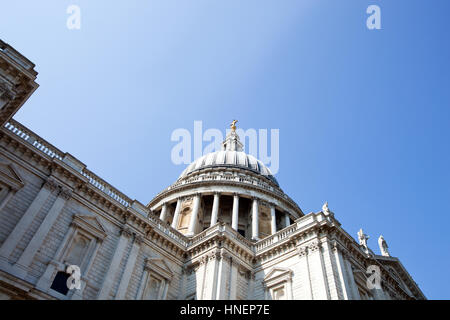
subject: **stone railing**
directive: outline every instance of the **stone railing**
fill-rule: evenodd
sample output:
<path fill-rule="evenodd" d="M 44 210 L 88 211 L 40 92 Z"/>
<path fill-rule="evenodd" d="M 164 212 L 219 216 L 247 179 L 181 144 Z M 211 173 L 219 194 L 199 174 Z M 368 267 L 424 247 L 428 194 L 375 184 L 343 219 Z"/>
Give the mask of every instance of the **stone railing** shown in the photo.
<path fill-rule="evenodd" d="M 0 52 L 4 53 L 5 54 L 11 59 L 30 72 L 36 77 L 37 73 L 34 69 L 35 65 L 29 60 L 21 54 L 18 51 L 8 44 L 1 40 L 0 41 Z"/>
<path fill-rule="evenodd" d="M 186 247 L 190 244 L 190 240 L 179 232 L 171 227 L 168 223 L 164 222 L 161 220 L 156 216 L 151 213 L 147 216 L 147 218 L 151 225 L 157 229 L 161 231 L 169 237 L 179 243 L 181 246 Z"/>
<path fill-rule="evenodd" d="M 102 191 L 107 195 L 121 204 L 126 207 L 129 207 L 132 201 L 131 199 L 112 186 L 102 179 L 86 168 L 81 171 L 82 175 L 86 177 L 90 184 Z"/>
<path fill-rule="evenodd" d="M 329 219 L 325 219 L 323 214 L 324 213 L 320 212 L 316 214 L 310 214 L 302 217 L 298 219 L 291 225 L 281 230 L 274 234 L 263 239 L 259 241 L 254 244 L 254 249 L 255 255 L 267 249 L 280 243 L 294 234 L 303 232 L 306 229 L 315 224 L 324 220 L 330 221 Z"/>
<path fill-rule="evenodd" d="M 295 223 L 279 231 L 274 234 L 263 239 L 254 244 L 255 250 L 255 252 L 257 252 L 267 248 L 277 243 L 282 240 L 286 239 L 290 235 L 297 231 L 298 227 L 297 223 Z"/>
<path fill-rule="evenodd" d="M 277 245 L 283 242 L 283 240 L 289 239 L 294 234 L 302 232 L 313 225 L 324 220 L 323 213 L 320 212 L 316 214 L 312 214 L 299 218 L 291 225 L 263 239 L 256 242 L 250 240 L 242 236 L 229 225 L 228 224 L 218 223 L 214 226 L 205 230 L 191 238 L 188 242 L 188 247 L 192 247 L 208 238 L 210 236 L 217 234 L 224 234 L 233 239 L 237 240 L 242 245 L 246 247 L 255 254 L 262 252 L 267 249 Z"/>
<path fill-rule="evenodd" d="M 272 186 L 270 184 L 253 177 L 245 177 L 237 175 L 226 175 L 217 174 L 213 175 L 199 175 L 180 180 L 176 182 L 159 193 L 154 197 L 157 198 L 165 193 L 169 191 L 174 190 L 186 185 L 200 183 L 208 181 L 221 182 L 219 181 L 232 182 L 237 182 L 245 184 L 249 184 L 271 192 L 272 193 L 290 202 L 296 207 L 298 206 L 292 201 L 292 199 L 279 189 Z"/>
<path fill-rule="evenodd" d="M 52 158 L 56 158 L 62 161 L 64 159 L 65 153 L 60 150 L 43 139 L 33 132 L 14 120 L 11 120 L 5 124 L 5 128 L 43 153 Z M 132 200 L 92 172 L 85 168 L 81 172 L 82 175 L 86 177 L 91 185 L 102 191 L 107 195 L 121 204 L 126 207 L 129 207 Z"/>
<path fill-rule="evenodd" d="M 222 230 L 223 232 L 223 225 L 220 223 L 218 223 L 212 227 L 207 229 L 192 237 L 189 241 L 188 246 L 193 246 L 201 242 L 206 238 L 212 234 L 221 232 Z"/>
<path fill-rule="evenodd" d="M 241 235 L 229 225 L 225 223 L 224 228 L 224 233 L 225 233 L 230 237 L 236 240 L 242 244 L 243 244 L 249 249 L 254 252 L 254 243 Z"/>
<path fill-rule="evenodd" d="M 218 181 L 240 182 L 258 186 L 265 189 L 278 194 L 283 197 L 287 199 L 287 195 L 281 192 L 269 184 L 261 181 L 255 178 L 249 177 L 245 177 L 234 175 L 222 175 L 216 174 L 218 175 L 201 175 L 192 177 L 178 181 L 161 192 L 158 195 L 183 185 L 189 184 L 211 180 Z"/>
<path fill-rule="evenodd" d="M 5 128 L 14 134 L 48 156 L 62 160 L 64 156 L 64 153 L 52 145 L 41 138 L 36 134 L 30 130 L 26 128 L 16 121 L 11 119 L 10 121 L 5 124 Z"/>

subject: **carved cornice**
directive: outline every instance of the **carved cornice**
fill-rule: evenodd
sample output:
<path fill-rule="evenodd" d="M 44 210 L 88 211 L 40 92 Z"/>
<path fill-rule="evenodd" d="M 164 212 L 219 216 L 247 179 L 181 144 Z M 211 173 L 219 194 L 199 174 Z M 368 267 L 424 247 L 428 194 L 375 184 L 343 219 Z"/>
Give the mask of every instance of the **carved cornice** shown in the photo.
<path fill-rule="evenodd" d="M 140 246 L 144 241 L 144 237 L 138 234 L 136 234 L 134 239 L 135 243 L 135 244 Z"/>
<path fill-rule="evenodd" d="M 0 99 L 4 100 L 9 102 L 9 101 L 13 99 L 15 95 L 10 88 L 7 87 L 4 83 L 0 82 Z"/>
<path fill-rule="evenodd" d="M 200 261 L 198 261 L 200 265 L 204 265 L 207 264 L 208 260 L 209 262 L 209 259 L 207 255 L 203 256 L 198 260 Z"/>
<path fill-rule="evenodd" d="M 322 246 L 320 242 L 316 240 L 308 244 L 308 251 L 311 252 L 319 251 L 320 250 Z"/>
<path fill-rule="evenodd" d="M 59 186 L 59 185 L 54 179 L 50 178 L 44 183 L 43 188 L 45 188 L 51 191 L 52 192 L 58 190 Z"/>
<path fill-rule="evenodd" d="M 221 258 L 220 251 L 218 250 L 213 250 L 215 251 L 211 252 L 207 255 L 209 260 L 220 260 Z"/>
<path fill-rule="evenodd" d="M 61 192 L 59 193 L 59 197 L 60 197 L 67 201 L 68 200 L 72 197 L 72 192 L 71 190 L 66 188 L 62 188 Z"/>
<path fill-rule="evenodd" d="M 0 40 L 0 84 L 2 84 L 0 95 L 9 102 L 0 109 L 0 126 L 3 126 L 21 107 L 32 93 L 37 89 L 38 85 L 35 81 L 37 73 L 34 69 L 35 65 L 32 63 L 10 45 Z"/>
<path fill-rule="evenodd" d="M 132 236 L 133 234 L 132 230 L 128 227 L 127 226 L 123 227 L 120 231 L 120 235 L 128 238 Z"/>
<path fill-rule="evenodd" d="M 307 256 L 308 252 L 308 247 L 306 246 L 300 246 L 302 247 L 298 247 L 297 250 L 298 253 L 300 257 L 302 257 Z"/>
<path fill-rule="evenodd" d="M 221 251 L 220 254 L 220 258 L 223 259 L 229 259 L 231 257 L 229 253 L 225 251 Z"/>
<path fill-rule="evenodd" d="M 231 258 L 231 266 L 234 267 L 238 268 L 242 265 L 241 264 L 237 259 L 233 258 Z"/>

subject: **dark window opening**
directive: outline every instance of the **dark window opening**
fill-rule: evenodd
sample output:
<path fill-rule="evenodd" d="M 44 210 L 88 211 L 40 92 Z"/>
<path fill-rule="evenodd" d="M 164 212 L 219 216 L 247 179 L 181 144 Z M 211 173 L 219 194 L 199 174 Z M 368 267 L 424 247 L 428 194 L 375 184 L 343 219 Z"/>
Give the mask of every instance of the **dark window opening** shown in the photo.
<path fill-rule="evenodd" d="M 50 288 L 64 295 L 66 295 L 67 294 L 69 289 L 67 285 L 67 281 L 70 276 L 71 275 L 67 273 L 62 271 L 59 271 L 56 275 Z"/>
<path fill-rule="evenodd" d="M 238 228 L 238 232 L 241 236 L 245 237 L 245 230 L 239 229 Z"/>

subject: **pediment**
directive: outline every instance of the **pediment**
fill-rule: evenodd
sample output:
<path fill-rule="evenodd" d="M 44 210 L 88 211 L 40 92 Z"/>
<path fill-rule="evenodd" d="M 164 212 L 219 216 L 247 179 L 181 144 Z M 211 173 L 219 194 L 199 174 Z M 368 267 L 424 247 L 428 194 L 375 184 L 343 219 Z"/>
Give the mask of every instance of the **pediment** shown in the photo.
<path fill-rule="evenodd" d="M 166 279 L 171 280 L 173 273 L 170 268 L 168 264 L 165 262 L 163 258 L 159 257 L 149 257 L 144 261 L 146 262 L 145 267 L 147 269 L 161 276 Z"/>
<path fill-rule="evenodd" d="M 2 161 L 4 160 L 0 161 L 0 181 L 12 188 L 12 189 L 17 190 L 21 189 L 24 185 L 24 181 L 21 177 L 17 170 L 15 169 L 13 164 Z"/>
<path fill-rule="evenodd" d="M 278 267 L 273 267 L 264 278 L 264 282 L 268 282 L 274 280 L 288 278 L 290 278 L 292 274 L 292 270 L 288 268 Z"/>
<path fill-rule="evenodd" d="M 391 276 L 409 295 L 417 297 L 424 297 L 423 293 L 399 260 L 394 257 L 386 257 L 377 255 L 376 259 L 384 266 Z"/>
<path fill-rule="evenodd" d="M 92 215 L 75 214 L 73 219 L 73 223 L 78 227 L 90 233 L 97 238 L 101 240 L 105 238 L 107 236 L 107 232 L 105 228 L 98 218 Z"/>

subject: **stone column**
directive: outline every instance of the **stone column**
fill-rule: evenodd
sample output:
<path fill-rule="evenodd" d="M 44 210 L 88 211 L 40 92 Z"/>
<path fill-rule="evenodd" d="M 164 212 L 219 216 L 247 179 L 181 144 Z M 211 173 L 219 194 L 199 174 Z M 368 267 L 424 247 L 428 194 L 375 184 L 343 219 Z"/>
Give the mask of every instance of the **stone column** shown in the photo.
<path fill-rule="evenodd" d="M 237 296 L 237 289 L 238 271 L 239 265 L 234 259 L 230 261 L 230 292 L 229 299 L 232 300 L 236 300 Z"/>
<path fill-rule="evenodd" d="M 167 300 L 168 291 L 169 287 L 169 282 L 168 280 L 164 278 L 163 280 L 163 284 L 161 294 L 159 298 L 161 299 L 159 300 Z"/>
<path fill-rule="evenodd" d="M 218 300 L 225 300 L 227 296 L 226 280 L 229 275 L 230 270 L 227 270 L 227 265 L 230 257 L 228 253 L 224 251 L 220 252 L 219 264 L 217 272 L 217 277 L 216 294 L 215 299 Z"/>
<path fill-rule="evenodd" d="M 135 300 L 142 300 L 146 283 L 148 280 L 148 278 L 149 272 L 147 267 L 144 267 L 144 269 L 142 277 L 140 281 L 139 288 L 135 298 Z"/>
<path fill-rule="evenodd" d="M 218 219 L 219 206 L 220 194 L 216 192 L 215 194 L 214 192 L 214 198 L 213 203 L 211 216 L 211 220 L 210 227 L 211 227 L 217 223 Z"/>
<path fill-rule="evenodd" d="M 334 252 L 337 269 L 338 277 L 341 284 L 341 288 L 344 300 L 351 300 L 352 298 L 352 293 L 348 283 L 347 274 L 346 264 L 339 249 L 336 245 L 333 249 Z"/>
<path fill-rule="evenodd" d="M 186 293 L 187 289 L 186 287 L 188 275 L 188 268 L 185 267 L 187 266 L 182 266 L 181 268 L 181 272 L 180 289 L 178 295 L 178 300 L 186 300 Z"/>
<path fill-rule="evenodd" d="M 271 216 L 271 234 L 275 234 L 277 232 L 276 227 L 276 217 L 275 206 L 273 205 L 272 204 L 270 208 Z"/>
<path fill-rule="evenodd" d="M 249 272 L 249 277 L 248 282 L 249 280 L 247 296 L 247 300 L 254 300 L 255 281 L 255 273 L 252 271 Z"/>
<path fill-rule="evenodd" d="M 8 192 L 5 198 L 1 201 L 0 206 L 0 211 L 2 210 L 15 194 L 17 190 L 11 189 L 9 188 Z"/>
<path fill-rule="evenodd" d="M 39 192 L 38 194 L 25 212 L 11 233 L 9 234 L 7 239 L 5 240 L 0 249 L 0 258 L 3 258 L 7 262 L 9 257 L 18 244 L 36 216 L 51 193 L 56 190 L 58 186 L 56 182 L 49 178 Z"/>
<path fill-rule="evenodd" d="M 28 271 L 28 268 L 38 250 L 41 246 L 54 223 L 65 204 L 71 197 L 72 192 L 68 189 L 63 189 L 59 194 L 49 211 L 36 232 L 26 247 L 18 260 L 14 265 L 20 269 L 19 273 L 25 276 Z"/>
<path fill-rule="evenodd" d="M 238 228 L 239 212 L 239 195 L 235 193 L 233 199 L 232 219 L 232 229 L 236 230 L 237 232 Z"/>
<path fill-rule="evenodd" d="M 285 227 L 291 226 L 290 225 L 290 218 L 288 213 L 285 213 L 285 217 L 284 215 L 285 221 Z"/>
<path fill-rule="evenodd" d="M 177 200 L 176 208 L 175 210 L 173 219 L 172 224 L 172 228 L 176 229 L 177 227 L 180 214 L 181 208 L 181 204 L 182 200 L 183 199 L 179 198 Z"/>
<path fill-rule="evenodd" d="M 115 276 L 119 267 L 124 254 L 125 248 L 127 247 L 128 239 L 132 234 L 129 228 L 125 226 L 125 228 L 121 230 L 121 234 L 119 238 L 118 244 L 114 253 L 111 263 L 105 276 L 103 284 L 97 298 L 99 300 L 104 300 L 108 298 L 111 289 L 113 285 L 114 279 L 115 281 Z"/>
<path fill-rule="evenodd" d="M 164 223 L 166 221 L 167 217 L 167 203 L 164 203 L 162 207 L 161 213 L 160 216 L 160 221 L 161 219 Z"/>
<path fill-rule="evenodd" d="M 302 284 L 301 291 L 300 300 L 313 300 L 313 296 L 311 280 L 311 275 L 309 267 L 308 254 L 308 246 L 303 246 L 297 248 L 300 260 L 299 265 L 300 270 L 299 274 Z"/>
<path fill-rule="evenodd" d="M 123 300 L 125 297 L 131 276 L 134 269 L 139 250 L 143 240 L 142 236 L 136 234 L 135 239 L 124 270 L 122 278 L 120 281 L 118 289 L 116 295 L 115 300 Z"/>
<path fill-rule="evenodd" d="M 200 203 L 200 194 L 196 194 L 194 197 L 193 203 L 193 207 L 190 220 L 188 231 L 186 235 L 187 236 L 192 236 L 195 234 L 195 230 L 198 222 L 198 215 Z"/>
<path fill-rule="evenodd" d="M 346 267 L 348 276 L 348 283 L 352 293 L 353 299 L 354 300 L 361 300 L 361 299 L 357 285 L 353 275 L 353 272 L 350 261 L 344 258 L 344 263 Z"/>
<path fill-rule="evenodd" d="M 330 296 L 329 295 L 328 285 L 326 281 L 326 276 L 321 248 L 321 242 L 318 240 L 313 240 L 308 246 L 308 261 L 310 273 L 311 284 L 313 295 L 313 300 L 329 300 Z"/>
<path fill-rule="evenodd" d="M 252 240 L 259 240 L 259 207 L 258 200 L 257 198 L 253 198 L 252 207 Z"/>
<path fill-rule="evenodd" d="M 204 299 L 209 300 L 214 300 L 216 299 L 218 279 L 218 272 L 220 257 L 220 252 L 216 250 L 209 253 L 208 256 L 208 271 L 206 274 L 206 287 L 204 295 Z"/>

